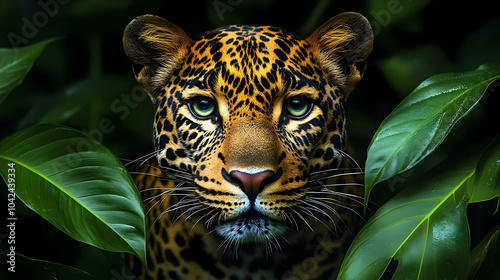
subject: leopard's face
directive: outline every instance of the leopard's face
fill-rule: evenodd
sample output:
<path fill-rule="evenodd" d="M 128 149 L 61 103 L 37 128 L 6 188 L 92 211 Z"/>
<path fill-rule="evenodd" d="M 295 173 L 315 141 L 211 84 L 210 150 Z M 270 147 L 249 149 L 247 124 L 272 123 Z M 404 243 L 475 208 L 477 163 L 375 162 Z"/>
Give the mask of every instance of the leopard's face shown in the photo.
<path fill-rule="evenodd" d="M 206 33 L 199 40 L 193 41 L 180 29 L 162 18 L 146 15 L 135 20 L 127 27 L 124 38 L 125 52 L 138 67 L 137 77 L 151 95 L 156 107 L 154 137 L 157 158 L 166 173 L 183 180 L 178 186 L 182 199 L 166 211 L 179 211 L 205 221 L 207 227 L 232 242 L 253 242 L 268 241 L 284 234 L 299 223 L 300 208 L 321 206 L 307 200 L 318 189 L 311 188 L 311 176 L 321 171 L 336 168 L 342 160 L 344 141 L 344 101 L 361 77 L 357 65 L 366 58 L 372 48 L 372 34 L 368 21 L 358 14 L 346 13 L 331 19 L 304 41 L 282 30 L 271 26 L 229 26 Z"/>

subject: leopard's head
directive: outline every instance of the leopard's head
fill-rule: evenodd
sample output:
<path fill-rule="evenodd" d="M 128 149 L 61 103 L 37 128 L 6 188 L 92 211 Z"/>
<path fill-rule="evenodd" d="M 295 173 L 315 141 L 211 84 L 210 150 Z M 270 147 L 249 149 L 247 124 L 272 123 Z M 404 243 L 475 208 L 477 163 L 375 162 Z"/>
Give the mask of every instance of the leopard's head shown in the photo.
<path fill-rule="evenodd" d="M 206 221 L 206 226 L 214 228 L 219 235 L 233 242 L 261 242 L 283 235 L 301 221 L 300 213 L 325 204 L 312 198 L 320 196 L 323 189 L 311 183 L 311 175 L 338 167 L 343 157 L 345 128 L 344 101 L 361 78 L 360 65 L 372 51 L 373 35 L 369 22 L 357 13 L 344 13 L 330 19 L 304 41 L 279 28 L 268 26 L 227 26 L 207 33 L 197 40 L 192 40 L 183 30 L 162 18 L 150 15 L 142 16 L 132 21 L 125 30 L 123 42 L 126 53 L 133 63 L 137 79 L 149 93 L 156 107 L 154 130 L 154 140 L 158 162 L 167 174 L 182 181 L 177 188 L 185 196 L 172 208 Z"/>

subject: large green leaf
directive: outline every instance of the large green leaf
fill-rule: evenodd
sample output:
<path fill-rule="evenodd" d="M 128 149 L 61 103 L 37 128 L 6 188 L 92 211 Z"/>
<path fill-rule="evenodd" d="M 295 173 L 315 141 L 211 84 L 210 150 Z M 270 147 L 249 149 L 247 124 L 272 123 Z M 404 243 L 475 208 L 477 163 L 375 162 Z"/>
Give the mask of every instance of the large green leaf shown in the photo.
<path fill-rule="evenodd" d="M 398 260 L 398 265 L 393 279 L 466 279 L 468 274 L 470 241 L 466 210 L 467 204 L 488 200 L 500 195 L 499 187 L 500 137 L 498 135 L 478 157 L 459 167 L 453 168 L 454 160 L 449 160 L 434 169 L 434 173 L 425 177 L 429 178 L 409 187 L 397 195 L 377 211 L 360 232 L 349 249 L 341 269 L 339 279 L 378 279 L 385 271 L 391 260 Z M 470 264 L 473 272 L 477 271 L 489 250 L 498 239 L 499 233 L 498 227 L 479 245 L 473 250 Z"/>
<path fill-rule="evenodd" d="M 393 279 L 465 279 L 467 274 L 470 239 L 466 213 L 467 199 L 465 183 L 473 173 L 473 165 L 469 164 L 456 170 L 411 187 L 400 193 L 379 209 L 360 232 L 349 249 L 339 275 L 339 279 L 378 279 L 383 275 L 391 260 L 398 260 L 398 265 Z"/>
<path fill-rule="evenodd" d="M 410 169 L 430 153 L 441 143 L 457 121 L 468 113 L 481 98 L 489 84 L 493 81 L 500 78 L 500 68 L 492 66 L 483 66 L 472 72 L 436 75 L 426 80 L 399 104 L 382 123 L 374 136 L 368 149 L 365 171 L 365 201 L 374 185 L 395 175 Z"/>
<path fill-rule="evenodd" d="M 50 39 L 22 48 L 11 48 L 13 49 L 4 48 L 0 49 L 0 104 L 14 88 L 21 84 L 24 78 L 27 74 L 35 61 L 49 43 L 56 39 Z"/>
<path fill-rule="evenodd" d="M 500 135 L 498 135 L 486 148 L 482 153 L 482 155 L 477 164 L 474 175 L 467 181 L 467 191 L 469 198 L 469 203 L 473 203 L 487 201 L 500 196 Z M 469 265 L 469 279 L 472 279 L 475 274 L 479 269 L 489 251 L 500 239 L 500 225 L 497 225 L 483 240 L 483 241 L 472 250 Z M 497 199 L 497 211 L 500 203 Z"/>
<path fill-rule="evenodd" d="M 140 196 L 129 174 L 118 159 L 106 148 L 83 133 L 67 127 L 52 125 L 37 125 L 20 132 L 0 142 L 0 173 L 10 188 L 15 186 L 15 193 L 25 204 L 65 233 L 75 239 L 109 251 L 133 253 L 145 263 L 145 225 Z"/>

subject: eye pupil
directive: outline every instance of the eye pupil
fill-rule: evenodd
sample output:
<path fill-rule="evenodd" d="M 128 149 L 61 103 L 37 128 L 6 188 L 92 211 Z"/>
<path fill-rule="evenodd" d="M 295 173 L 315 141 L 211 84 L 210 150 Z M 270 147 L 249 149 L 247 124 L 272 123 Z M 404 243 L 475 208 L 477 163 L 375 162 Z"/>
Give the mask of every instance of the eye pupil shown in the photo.
<path fill-rule="evenodd" d="M 301 110 L 303 109 L 305 105 L 303 101 L 304 100 L 295 99 L 290 102 L 290 107 L 294 110 Z"/>
<path fill-rule="evenodd" d="M 211 116 L 215 111 L 215 101 L 209 98 L 201 97 L 196 99 L 192 102 L 191 108 L 194 115 L 201 118 L 205 118 Z"/>
<path fill-rule="evenodd" d="M 305 116 L 309 111 L 311 103 L 305 98 L 299 97 L 300 98 L 296 98 L 288 100 L 286 106 L 289 115 L 293 117 L 299 118 Z"/>

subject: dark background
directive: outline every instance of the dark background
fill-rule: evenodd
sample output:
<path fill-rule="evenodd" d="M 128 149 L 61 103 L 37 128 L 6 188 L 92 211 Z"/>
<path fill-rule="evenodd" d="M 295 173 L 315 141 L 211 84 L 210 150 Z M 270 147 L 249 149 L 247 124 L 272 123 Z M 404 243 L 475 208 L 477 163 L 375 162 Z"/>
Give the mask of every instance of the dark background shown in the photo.
<path fill-rule="evenodd" d="M 40 122 L 64 124 L 89 133 L 109 148 L 121 159 L 134 159 L 153 151 L 151 143 L 153 108 L 149 98 L 137 88 L 129 61 L 124 55 L 121 40 L 122 33 L 128 22 L 137 16 L 148 13 L 162 16 L 185 30 L 192 38 L 196 38 L 208 30 L 229 24 L 276 25 L 304 39 L 329 18 L 341 12 L 354 11 L 364 14 L 370 21 L 376 35 L 374 49 L 368 60 L 365 76 L 348 100 L 347 113 L 349 139 L 357 154 L 353 155 L 362 166 L 368 145 L 379 124 L 403 98 L 425 79 L 438 73 L 470 71 L 487 62 L 500 62 L 500 21 L 498 1 L 475 1 L 463 2 L 394 0 L 362 1 L 298 1 L 234 0 L 178 1 L 91 0 L 11 1 L 1 0 L 0 5 L 0 48 L 21 47 L 55 37 L 62 38 L 50 44 L 36 62 L 22 85 L 16 88 L 0 106 L 0 139 Z M 18 201 L 17 206 L 18 227 L 16 231 L 17 252 L 30 257 L 78 267 L 104 279 L 126 279 L 127 274 L 116 255 L 77 243 L 37 216 Z M 478 106 L 454 128 L 443 145 L 410 176 L 401 176 L 399 180 L 381 184 L 374 189 L 372 200 L 380 205 L 419 175 L 451 155 L 480 150 L 500 131 L 498 108 L 500 104 L 499 92 L 490 89 Z M 493 203 L 470 206 L 470 220 L 474 246 L 489 230 L 498 215 L 493 216 Z M 496 249 L 496 256 L 484 266 L 480 279 L 491 273 L 500 274 L 497 264 L 500 250 Z M 112 131 L 102 131 L 99 127 L 100 121 L 105 118 L 112 120 Z M 6 251 L 6 228 L 0 228 L 0 251 Z M 1 201 L 6 201 L 5 192 L 1 191 Z M 5 272 L 3 260 L 0 275 Z M 475 213 L 483 213 L 480 220 Z"/>

